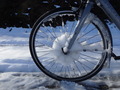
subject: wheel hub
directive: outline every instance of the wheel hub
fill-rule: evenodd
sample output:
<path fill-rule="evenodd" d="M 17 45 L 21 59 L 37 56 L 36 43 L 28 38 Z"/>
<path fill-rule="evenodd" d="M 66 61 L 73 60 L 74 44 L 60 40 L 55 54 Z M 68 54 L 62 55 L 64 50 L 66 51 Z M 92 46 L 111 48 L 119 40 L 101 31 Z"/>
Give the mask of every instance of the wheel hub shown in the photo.
<path fill-rule="evenodd" d="M 65 52 L 63 47 L 62 49 L 62 53 L 63 51 L 64 55 L 66 55 L 70 52 Z"/>
<path fill-rule="evenodd" d="M 78 47 L 80 47 L 80 43 L 79 45 L 77 41 L 76 41 L 70 51 L 68 52 L 66 48 L 67 48 L 68 44 L 69 41 L 71 36 L 68 34 L 66 33 L 60 36 L 55 39 L 52 46 L 53 50 L 52 54 L 54 57 L 54 58 L 56 61 L 57 62 L 63 65 L 68 65 L 69 63 L 69 65 L 73 63 L 75 61 L 79 59 L 79 53 L 81 52 L 78 51 Z"/>

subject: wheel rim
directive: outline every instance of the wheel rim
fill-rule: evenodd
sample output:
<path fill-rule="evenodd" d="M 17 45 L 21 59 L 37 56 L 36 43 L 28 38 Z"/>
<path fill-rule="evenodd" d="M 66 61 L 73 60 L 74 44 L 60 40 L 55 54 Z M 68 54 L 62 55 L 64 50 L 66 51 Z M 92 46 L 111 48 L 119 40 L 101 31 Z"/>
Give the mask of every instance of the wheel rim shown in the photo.
<path fill-rule="evenodd" d="M 58 77 L 68 79 L 82 78 L 86 76 L 87 77 L 89 77 L 91 73 L 94 74 L 95 69 L 97 70 L 99 69 L 98 66 L 102 65 L 105 59 L 106 55 L 103 51 L 107 48 L 105 44 L 106 43 L 103 36 L 101 32 L 96 25 L 93 24 L 92 19 L 87 21 L 81 31 L 69 54 L 66 55 L 63 51 L 62 48 L 66 46 L 67 43 L 65 42 L 69 42 L 69 41 L 72 36 L 74 32 L 74 28 L 76 25 L 78 21 L 74 13 L 70 12 L 65 12 L 65 15 L 63 12 L 59 12 L 61 13 L 53 14 L 45 18 L 40 22 L 35 30 L 35 35 L 33 39 L 33 41 L 34 45 L 33 45 L 35 56 L 37 57 L 35 62 L 36 62 L 39 67 L 46 73 L 52 76 L 53 77 Z M 65 21 L 64 18 L 67 18 Z M 69 16 L 69 20 L 68 18 Z"/>

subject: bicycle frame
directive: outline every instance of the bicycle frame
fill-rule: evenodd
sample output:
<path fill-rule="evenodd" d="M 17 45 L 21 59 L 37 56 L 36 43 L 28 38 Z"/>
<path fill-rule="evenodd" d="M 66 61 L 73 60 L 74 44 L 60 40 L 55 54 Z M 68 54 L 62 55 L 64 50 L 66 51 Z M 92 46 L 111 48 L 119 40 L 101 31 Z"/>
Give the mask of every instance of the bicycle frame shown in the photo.
<path fill-rule="evenodd" d="M 120 17 L 116 11 L 113 7 L 108 0 L 97 0 L 96 2 L 98 6 L 100 6 L 109 18 L 115 23 L 119 30 L 120 30 Z"/>
<path fill-rule="evenodd" d="M 110 19 L 115 23 L 119 30 L 120 30 L 120 17 L 116 11 L 112 6 L 108 0 L 87 0 L 83 2 L 87 3 L 85 4 L 85 8 L 80 8 L 81 11 L 79 13 L 79 18 L 78 16 L 79 20 L 79 23 L 78 23 L 74 34 L 69 43 L 68 48 L 67 46 L 67 51 L 65 49 L 64 51 L 66 51 L 65 53 L 68 53 L 71 48 L 79 33 L 84 23 L 92 8 L 94 4 L 97 4 L 100 8 L 104 9 L 103 10 Z"/>

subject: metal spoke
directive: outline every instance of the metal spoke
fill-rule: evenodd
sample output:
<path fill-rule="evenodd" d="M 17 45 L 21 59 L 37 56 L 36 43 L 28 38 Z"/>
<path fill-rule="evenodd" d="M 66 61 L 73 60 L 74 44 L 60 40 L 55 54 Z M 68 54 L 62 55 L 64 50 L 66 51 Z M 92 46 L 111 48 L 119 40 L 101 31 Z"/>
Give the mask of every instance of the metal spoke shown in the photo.
<path fill-rule="evenodd" d="M 67 67 L 68 71 L 69 75 L 72 75 L 70 73 L 70 71 L 68 65 Z M 71 76 L 69 76 L 69 77 L 70 77 Z"/>
<path fill-rule="evenodd" d="M 43 57 L 50 54 L 51 53 L 46 53 L 44 54 L 38 57 Z M 39 52 L 38 51 L 38 53 L 39 53 Z"/>
<path fill-rule="evenodd" d="M 63 68 L 63 64 L 62 66 L 59 72 L 61 72 Z"/>
<path fill-rule="evenodd" d="M 101 54 L 103 53 L 98 53 L 98 51 L 94 51 L 91 50 L 87 51 L 93 53 L 97 54 Z"/>
<path fill-rule="evenodd" d="M 53 68 L 54 68 L 53 72 L 55 73 L 57 69 L 57 65 L 55 66 L 54 64 Z"/>
<path fill-rule="evenodd" d="M 87 74 L 88 72 L 80 61 L 76 60 L 82 67 Z"/>
<path fill-rule="evenodd" d="M 74 75 L 76 75 L 75 70 L 73 67 L 72 69 L 74 73 Z"/>
<path fill-rule="evenodd" d="M 86 31 L 90 24 L 89 23 L 83 31 L 84 33 Z"/>
<path fill-rule="evenodd" d="M 44 49 L 42 48 L 47 49 L 53 49 L 47 46 L 41 45 L 37 45 L 34 47 L 39 48 L 37 47 Z"/>
<path fill-rule="evenodd" d="M 55 40 L 57 37 L 56 37 L 50 32 L 51 31 L 47 29 L 53 38 L 54 36 Z"/>
<path fill-rule="evenodd" d="M 81 62 L 72 57 L 70 58 L 72 58 L 76 61 L 80 63 L 83 68 L 86 72 L 87 74 L 88 72 L 87 71 Z"/>
<path fill-rule="evenodd" d="M 51 33 L 50 29 L 49 31 L 45 25 L 42 26 L 50 33 L 53 38 L 57 38 Z"/>
<path fill-rule="evenodd" d="M 78 43 L 82 43 L 86 41 L 96 37 L 100 35 L 98 34 L 97 34 L 93 36 L 84 40 Z"/>
<path fill-rule="evenodd" d="M 73 61 L 78 70 L 81 75 L 82 75 L 81 70 L 80 72 L 79 68 L 75 62 L 76 61 Z"/>
<path fill-rule="evenodd" d="M 56 65 L 55 70 L 56 73 L 58 70 L 57 71 L 58 65 Z"/>
<path fill-rule="evenodd" d="M 84 32 L 86 31 L 90 24 L 88 24 L 85 28 L 85 29 L 81 31 L 84 31 L 81 33 L 80 34 L 80 35 L 77 40 L 79 40 L 83 32 Z"/>
<path fill-rule="evenodd" d="M 65 78 L 67 74 L 66 70 L 66 67 L 64 68 L 65 70 Z"/>
<path fill-rule="evenodd" d="M 94 59 L 100 60 L 100 59 L 93 57 L 80 53 L 81 55 Z"/>
<path fill-rule="evenodd" d="M 57 36 L 55 32 L 53 31 L 55 30 L 50 23 L 50 28 L 51 28 L 55 37 L 57 38 Z"/>
<path fill-rule="evenodd" d="M 42 61 L 44 62 L 48 62 L 49 63 L 45 64 L 44 63 L 45 67 L 47 67 L 49 68 L 50 64 L 52 64 L 53 61 L 54 63 L 54 59 L 50 58 L 52 59 L 47 59 Z M 47 69 L 48 68 L 46 68 L 46 69 Z"/>
<path fill-rule="evenodd" d="M 38 54 L 40 52 L 46 52 L 55 51 L 53 50 L 40 50 L 38 51 L 37 49 Z"/>
<path fill-rule="evenodd" d="M 72 32 L 75 28 L 75 21 L 72 25 L 72 27 L 70 31 L 69 38 Z"/>
<path fill-rule="evenodd" d="M 55 60 L 51 66 L 50 66 L 49 70 L 50 72 L 52 68 L 55 63 Z"/>
<path fill-rule="evenodd" d="M 58 42 L 53 40 L 54 39 L 50 39 L 54 42 L 59 43 L 59 44 L 57 45 L 62 46 L 61 42 L 60 44 L 59 41 L 57 37 L 56 39 L 58 40 Z M 41 46 L 45 46 L 49 47 L 47 45 L 41 42 L 37 41 L 34 42 L 38 42 L 38 43 L 43 45 Z"/>
<path fill-rule="evenodd" d="M 77 62 L 81 63 L 81 65 L 83 65 L 87 67 L 87 68 L 91 70 L 92 68 L 86 65 L 78 60 L 75 61 L 79 61 Z M 86 69 L 86 71 L 87 71 L 87 70 Z"/>
<path fill-rule="evenodd" d="M 54 35 L 55 37 L 55 39 L 57 39 L 58 42 L 56 43 L 59 43 L 58 46 L 60 44 L 61 47 L 63 45 L 59 42 L 59 38 L 58 40 L 56 33 L 54 32 L 55 28 L 54 30 L 51 24 L 50 25 L 51 27 Z M 57 41 L 53 41 L 55 42 Z"/>
<path fill-rule="evenodd" d="M 54 61 L 54 58 L 51 58 L 42 60 L 43 62 L 48 61 L 52 61 L 50 60 Z"/>
<path fill-rule="evenodd" d="M 55 60 L 50 61 L 47 65 L 48 66 L 50 66 L 50 64 L 54 63 Z"/>
<path fill-rule="evenodd" d="M 43 46 L 44 46 L 48 47 L 49 46 L 43 43 L 44 42 L 36 41 L 35 39 L 35 43 L 38 43 L 42 45 Z M 36 46 L 37 46 L 37 45 L 36 44 Z"/>
<path fill-rule="evenodd" d="M 84 34 L 80 37 L 77 39 L 79 39 L 85 36 L 97 28 L 94 28 Z"/>
<path fill-rule="evenodd" d="M 47 33 L 43 31 L 40 30 L 40 32 L 41 32 L 47 36 L 50 36 L 48 35 L 47 34 Z"/>
<path fill-rule="evenodd" d="M 44 38 L 46 38 L 42 36 L 37 34 L 36 37 Z"/>
<path fill-rule="evenodd" d="M 94 44 L 101 42 L 101 40 L 94 42 L 93 42 L 82 46 L 88 46 Z"/>
<path fill-rule="evenodd" d="M 89 62 L 90 63 L 94 65 L 97 65 L 95 63 L 91 62 L 87 59 L 84 58 L 80 56 L 80 58 L 84 59 L 84 60 Z"/>

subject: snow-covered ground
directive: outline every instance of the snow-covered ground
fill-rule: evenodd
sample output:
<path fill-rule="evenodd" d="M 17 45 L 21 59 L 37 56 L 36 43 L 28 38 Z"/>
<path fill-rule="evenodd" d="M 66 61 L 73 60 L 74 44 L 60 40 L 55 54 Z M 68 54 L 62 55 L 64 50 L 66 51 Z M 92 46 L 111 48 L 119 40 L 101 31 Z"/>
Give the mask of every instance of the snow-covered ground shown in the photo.
<path fill-rule="evenodd" d="M 30 55 L 28 43 L 29 41 L 29 34 L 31 29 L 14 28 L 13 29 L 12 27 L 12 31 L 8 31 L 11 30 L 10 28 L 6 28 L 8 29 L 0 29 L 0 72 L 17 72 L 15 71 L 22 72 L 26 72 L 39 71 L 33 62 Z"/>
<path fill-rule="evenodd" d="M 97 85 L 103 83 L 101 84 L 106 83 L 111 89 L 109 90 L 119 90 L 120 88 L 120 61 L 115 61 L 112 59 L 111 67 L 108 69 L 106 69 L 101 72 L 90 80 L 86 81 L 85 82 L 76 84 L 77 83 L 63 81 L 61 82 L 56 81 L 50 78 L 45 75 L 37 68 L 32 59 L 29 50 L 29 36 L 31 29 L 17 28 L 8 28 L 4 29 L 0 28 L 0 90 L 52 90 L 50 89 L 58 90 L 99 90 L 99 88 L 97 89 Z M 117 30 L 113 28 L 111 29 L 114 39 L 114 50 L 117 55 L 120 55 L 120 31 Z"/>

